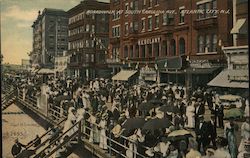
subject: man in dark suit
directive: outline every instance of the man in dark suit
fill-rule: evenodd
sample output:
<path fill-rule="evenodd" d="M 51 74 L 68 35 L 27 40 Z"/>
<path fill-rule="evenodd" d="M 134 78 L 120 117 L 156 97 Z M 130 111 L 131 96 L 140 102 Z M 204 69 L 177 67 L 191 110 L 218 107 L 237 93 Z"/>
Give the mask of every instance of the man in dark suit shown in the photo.
<path fill-rule="evenodd" d="M 195 107 L 195 124 L 196 128 L 198 124 L 199 125 L 200 120 L 199 119 L 200 116 L 204 115 L 205 111 L 205 107 L 203 103 L 201 98 L 198 98 L 197 101 L 197 103 Z"/>
<path fill-rule="evenodd" d="M 224 116 L 224 106 L 221 104 L 219 104 L 218 109 L 218 113 L 217 114 L 218 118 L 219 128 L 225 129 L 224 128 L 223 118 Z"/>
<path fill-rule="evenodd" d="M 212 141 L 213 146 L 216 147 L 216 140 L 217 136 L 216 125 L 216 119 L 214 115 L 212 115 L 210 121 L 208 122 L 209 124 L 209 135 L 210 141 Z"/>
<path fill-rule="evenodd" d="M 201 151 L 201 145 L 203 148 L 203 150 L 206 149 L 206 148 L 209 144 L 210 143 L 209 134 L 209 125 L 208 123 L 204 121 L 204 117 L 202 116 L 200 116 L 199 119 L 200 121 L 198 125 L 195 130 L 196 136 L 197 138 L 196 139 L 198 143 L 198 149 L 201 153 L 202 149 Z"/>

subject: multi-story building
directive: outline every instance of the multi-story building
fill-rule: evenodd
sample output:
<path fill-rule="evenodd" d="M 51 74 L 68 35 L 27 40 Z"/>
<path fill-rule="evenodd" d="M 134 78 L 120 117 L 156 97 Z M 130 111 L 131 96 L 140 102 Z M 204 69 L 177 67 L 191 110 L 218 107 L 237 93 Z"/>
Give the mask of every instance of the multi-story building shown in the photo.
<path fill-rule="evenodd" d="M 93 78 L 100 77 L 105 74 L 106 66 L 106 60 L 105 60 L 108 48 L 109 38 L 108 39 L 109 25 L 109 14 L 102 12 L 109 9 L 109 3 L 99 2 L 95 0 L 84 0 L 79 4 L 68 11 L 69 17 L 69 41 L 68 45 L 69 51 L 67 52 L 71 55 L 70 59 L 69 68 L 71 71 L 71 75 L 82 78 L 87 80 Z"/>
<path fill-rule="evenodd" d="M 227 60 L 227 68 L 225 69 L 219 74 L 213 80 L 208 83 L 208 85 L 220 87 L 240 88 L 241 88 L 245 89 L 247 93 L 248 92 L 249 84 L 249 73 L 248 71 L 249 67 L 249 63 L 248 58 L 249 60 L 248 39 L 248 1 L 246 0 L 233 0 L 233 27 L 231 31 L 230 31 L 233 36 L 233 45 L 228 46 L 226 47 L 222 47 L 223 52 L 226 54 Z"/>
<path fill-rule="evenodd" d="M 30 60 L 28 59 L 22 59 L 21 61 L 22 69 L 26 71 L 32 70 L 31 69 L 30 65 L 31 66 L 30 64 Z"/>
<path fill-rule="evenodd" d="M 64 78 L 68 76 L 69 75 L 68 68 L 67 70 L 70 59 L 70 57 L 65 50 L 63 53 L 63 56 L 59 56 L 55 57 L 55 63 L 54 68 L 55 68 L 54 70 L 56 74 L 56 76 L 59 76 Z"/>
<path fill-rule="evenodd" d="M 68 49 L 68 42 L 67 38 L 68 34 L 68 19 L 67 14 L 66 12 L 62 10 L 56 9 L 45 8 L 40 14 L 40 10 L 37 18 L 34 22 L 32 26 L 33 30 L 33 49 L 30 55 L 33 67 L 34 65 L 38 65 L 41 67 L 53 67 L 54 63 L 54 60 L 55 56 L 60 56 L 64 53 L 62 52 Z"/>
<path fill-rule="evenodd" d="M 208 82 L 214 74 L 217 69 L 218 64 L 225 60 L 220 49 L 221 46 L 229 46 L 232 42 L 232 37 L 229 32 L 232 28 L 232 14 L 230 11 L 232 8 L 232 0 L 223 1 L 215 0 L 190 0 L 186 1 L 180 0 L 111 0 L 111 10 L 123 10 L 122 14 L 117 13 L 110 17 L 110 39 L 109 62 L 114 71 L 120 67 L 136 66 L 143 67 L 147 66 L 156 69 L 160 75 L 161 81 L 176 82 L 180 84 L 189 84 L 186 86 L 191 86 L 192 82 L 199 83 Z M 192 81 L 189 83 L 186 81 Z"/>

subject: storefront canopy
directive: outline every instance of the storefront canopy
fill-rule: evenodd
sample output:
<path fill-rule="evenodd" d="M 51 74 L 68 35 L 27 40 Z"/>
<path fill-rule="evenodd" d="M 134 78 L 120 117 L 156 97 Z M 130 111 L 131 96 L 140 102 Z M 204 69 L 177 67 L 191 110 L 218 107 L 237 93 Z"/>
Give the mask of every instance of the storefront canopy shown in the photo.
<path fill-rule="evenodd" d="M 223 71 L 207 84 L 209 86 L 223 87 L 240 88 L 249 88 L 249 80 L 248 71 L 246 70 L 225 70 Z"/>
<path fill-rule="evenodd" d="M 246 34 L 247 32 L 246 19 L 238 19 L 236 23 L 232 29 L 231 32 L 231 34 L 240 34 L 238 33 L 242 34 Z"/>
<path fill-rule="evenodd" d="M 36 73 L 41 74 L 54 74 L 54 71 L 51 69 L 43 68 L 41 69 Z"/>
<path fill-rule="evenodd" d="M 124 81 L 129 81 L 127 80 L 138 72 L 134 70 L 122 70 L 111 78 L 113 79 L 111 80 Z"/>
<path fill-rule="evenodd" d="M 66 66 L 62 67 L 57 68 L 59 69 L 55 69 L 55 72 L 63 72 L 66 68 Z"/>

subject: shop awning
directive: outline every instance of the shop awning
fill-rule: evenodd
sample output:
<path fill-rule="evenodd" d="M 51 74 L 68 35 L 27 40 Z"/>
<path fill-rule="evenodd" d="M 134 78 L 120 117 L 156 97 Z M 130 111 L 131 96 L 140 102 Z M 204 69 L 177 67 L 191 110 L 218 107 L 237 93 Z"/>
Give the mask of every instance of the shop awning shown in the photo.
<path fill-rule="evenodd" d="M 36 73 L 41 74 L 54 74 L 54 71 L 51 69 L 43 68 L 41 69 Z"/>
<path fill-rule="evenodd" d="M 195 74 L 211 74 L 219 68 L 220 67 L 215 67 L 211 68 L 188 68 L 186 69 L 186 73 Z"/>
<path fill-rule="evenodd" d="M 246 70 L 224 70 L 219 74 L 212 80 L 206 85 L 210 86 L 223 87 L 240 88 L 249 88 L 249 80 L 248 71 Z"/>
<path fill-rule="evenodd" d="M 239 33 L 243 34 L 247 33 L 247 27 L 243 25 L 246 25 L 246 19 L 238 19 L 236 23 L 233 27 L 231 31 L 231 34 L 239 34 Z"/>
<path fill-rule="evenodd" d="M 206 68 L 189 68 L 191 67 L 188 68 L 183 70 L 169 71 L 171 70 L 165 71 L 161 71 L 162 73 L 175 74 L 211 74 L 219 68 L 220 67 Z"/>
<path fill-rule="evenodd" d="M 67 68 L 65 67 L 60 67 L 57 69 L 55 69 L 55 72 L 62 72 Z"/>
<path fill-rule="evenodd" d="M 126 81 L 131 77 L 137 73 L 137 71 L 133 70 L 121 70 L 121 71 L 112 77 L 112 80 L 122 81 Z"/>

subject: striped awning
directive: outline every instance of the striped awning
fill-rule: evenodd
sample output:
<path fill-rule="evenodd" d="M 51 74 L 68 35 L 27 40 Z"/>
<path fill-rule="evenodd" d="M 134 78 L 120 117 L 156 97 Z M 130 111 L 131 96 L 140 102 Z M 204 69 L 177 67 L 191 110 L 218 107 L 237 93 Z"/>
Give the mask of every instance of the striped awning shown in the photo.
<path fill-rule="evenodd" d="M 113 79 L 111 80 L 122 81 L 129 81 L 127 80 L 138 72 L 134 70 L 122 70 L 111 78 Z"/>
<path fill-rule="evenodd" d="M 208 86 L 223 87 L 240 88 L 249 88 L 249 80 L 248 71 L 246 70 L 224 70 L 219 74 L 212 80 L 207 84 Z"/>

